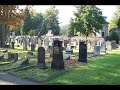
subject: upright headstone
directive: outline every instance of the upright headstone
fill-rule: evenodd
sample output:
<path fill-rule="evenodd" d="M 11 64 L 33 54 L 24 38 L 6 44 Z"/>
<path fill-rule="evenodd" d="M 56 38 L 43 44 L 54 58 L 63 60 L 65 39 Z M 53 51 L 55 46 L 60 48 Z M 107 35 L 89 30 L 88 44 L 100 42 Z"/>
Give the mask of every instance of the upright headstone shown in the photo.
<path fill-rule="evenodd" d="M 31 38 L 31 51 L 35 51 L 35 42 L 34 38 Z"/>
<path fill-rule="evenodd" d="M 53 47 L 53 58 L 51 66 L 51 69 L 56 69 L 60 70 L 64 69 L 64 65 L 63 56 L 62 41 L 56 40 L 54 40 Z"/>
<path fill-rule="evenodd" d="M 23 50 L 27 50 L 27 38 L 25 37 L 23 37 Z"/>
<path fill-rule="evenodd" d="M 106 53 L 106 47 L 105 43 L 102 43 L 100 49 L 100 51 Z"/>
<path fill-rule="evenodd" d="M 116 49 L 116 41 L 114 39 L 112 42 L 111 40 L 111 45 L 112 49 Z"/>
<path fill-rule="evenodd" d="M 46 68 L 45 63 L 45 51 L 44 47 L 39 47 L 38 50 L 38 57 L 37 66 L 41 69 L 45 69 Z"/>
<path fill-rule="evenodd" d="M 64 40 L 64 49 L 66 50 L 68 42 L 67 40 Z"/>
<path fill-rule="evenodd" d="M 41 43 L 41 39 L 39 37 L 38 39 L 38 48 L 42 46 Z"/>
<path fill-rule="evenodd" d="M 107 51 L 112 50 L 111 43 L 112 42 L 108 41 L 106 43 L 106 50 L 109 50 Z"/>
<path fill-rule="evenodd" d="M 100 55 L 100 46 L 94 46 L 94 50 L 93 54 L 96 55 Z"/>
<path fill-rule="evenodd" d="M 83 42 L 79 42 L 79 57 L 78 61 L 81 62 L 83 62 L 87 63 L 87 45 Z"/>

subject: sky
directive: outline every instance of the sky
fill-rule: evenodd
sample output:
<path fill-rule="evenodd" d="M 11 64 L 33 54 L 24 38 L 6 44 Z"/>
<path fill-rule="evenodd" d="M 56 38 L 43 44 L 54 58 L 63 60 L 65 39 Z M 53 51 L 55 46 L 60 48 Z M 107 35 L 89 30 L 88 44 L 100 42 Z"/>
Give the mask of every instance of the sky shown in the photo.
<path fill-rule="evenodd" d="M 54 5 L 57 7 L 55 8 L 59 10 L 59 14 L 58 14 L 60 25 L 64 25 L 69 23 L 70 18 L 73 18 L 74 17 L 73 12 L 76 10 L 74 6 L 72 5 Z M 108 18 L 105 20 L 109 22 L 111 18 L 113 15 L 113 14 L 116 10 L 116 5 L 95 5 L 102 10 L 103 14 L 103 16 L 106 16 Z M 34 5 L 33 8 L 35 11 L 39 13 L 40 12 L 44 13 L 46 9 L 47 9 L 51 6 L 53 5 Z"/>

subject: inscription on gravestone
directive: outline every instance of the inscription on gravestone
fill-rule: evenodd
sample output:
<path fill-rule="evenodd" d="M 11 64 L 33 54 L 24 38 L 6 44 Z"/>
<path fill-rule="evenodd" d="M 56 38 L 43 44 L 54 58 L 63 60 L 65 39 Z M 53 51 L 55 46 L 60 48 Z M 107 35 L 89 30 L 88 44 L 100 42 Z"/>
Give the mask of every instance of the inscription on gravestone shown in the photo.
<path fill-rule="evenodd" d="M 54 40 L 53 47 L 53 58 L 51 66 L 51 69 L 57 69 L 61 70 L 64 69 L 64 65 L 63 56 L 62 41 L 56 40 Z"/>

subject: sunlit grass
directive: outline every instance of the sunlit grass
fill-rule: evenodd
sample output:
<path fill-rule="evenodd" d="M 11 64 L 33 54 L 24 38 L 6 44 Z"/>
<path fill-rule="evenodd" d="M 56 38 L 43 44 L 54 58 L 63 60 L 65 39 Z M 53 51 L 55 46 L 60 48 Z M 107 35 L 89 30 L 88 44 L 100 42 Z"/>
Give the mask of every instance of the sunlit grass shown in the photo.
<path fill-rule="evenodd" d="M 63 85 L 65 84 L 70 85 L 74 84 L 75 85 L 119 85 L 120 83 L 120 50 L 113 50 L 112 52 L 108 52 L 108 55 L 92 60 L 93 59 L 88 60 L 88 63 L 78 67 L 78 68 L 73 69 L 72 71 L 68 72 L 63 75 L 61 75 L 61 76 L 54 79 L 48 82 L 45 83 L 48 84 L 63 84 Z"/>

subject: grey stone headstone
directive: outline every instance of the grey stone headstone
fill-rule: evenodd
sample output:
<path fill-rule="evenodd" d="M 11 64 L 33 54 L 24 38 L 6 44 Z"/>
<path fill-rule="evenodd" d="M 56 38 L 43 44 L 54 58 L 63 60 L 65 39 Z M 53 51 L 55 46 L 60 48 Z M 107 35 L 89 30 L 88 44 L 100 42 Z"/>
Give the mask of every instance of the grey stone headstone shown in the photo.
<path fill-rule="evenodd" d="M 100 55 L 100 47 L 98 46 L 94 46 L 94 50 L 93 54 L 96 55 Z"/>
<path fill-rule="evenodd" d="M 72 49 L 66 48 L 65 52 L 66 50 L 66 54 L 73 54 L 73 50 Z"/>
<path fill-rule="evenodd" d="M 40 37 L 39 39 L 38 37 L 38 48 L 42 46 L 41 41 Z"/>
<path fill-rule="evenodd" d="M 63 60 L 70 60 L 70 56 L 63 56 Z"/>
<path fill-rule="evenodd" d="M 106 50 L 112 50 L 111 43 L 112 42 L 108 41 L 106 43 Z"/>
<path fill-rule="evenodd" d="M 53 48 L 53 58 L 51 66 L 51 69 L 56 69 L 60 70 L 65 69 L 64 66 L 63 55 L 62 42 L 63 41 L 55 40 L 54 39 Z"/>
<path fill-rule="evenodd" d="M 111 41 L 111 45 L 112 49 L 116 49 L 116 41 Z"/>
<path fill-rule="evenodd" d="M 18 53 L 14 53 L 8 52 L 8 58 L 9 60 L 13 59 L 15 63 L 18 59 Z"/>
<path fill-rule="evenodd" d="M 27 50 L 27 42 L 26 37 L 23 37 L 23 50 Z"/>
<path fill-rule="evenodd" d="M 106 52 L 106 46 L 104 42 L 102 45 L 101 43 L 100 51 L 102 52 Z"/>

